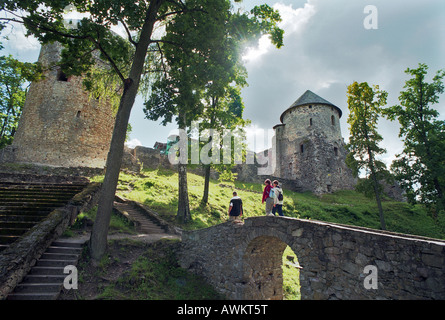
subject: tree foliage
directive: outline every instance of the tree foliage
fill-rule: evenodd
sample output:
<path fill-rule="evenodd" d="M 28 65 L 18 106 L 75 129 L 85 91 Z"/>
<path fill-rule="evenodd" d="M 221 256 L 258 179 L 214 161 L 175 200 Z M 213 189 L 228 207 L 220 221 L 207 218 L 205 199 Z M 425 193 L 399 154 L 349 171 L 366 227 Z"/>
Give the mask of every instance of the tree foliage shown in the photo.
<path fill-rule="evenodd" d="M 95 52 L 99 52 L 100 58 L 114 73 L 120 82 L 120 90 L 116 90 L 120 96 L 112 138 L 106 164 L 106 172 L 90 243 L 91 254 L 94 260 L 99 260 L 106 251 L 108 230 L 113 202 L 119 175 L 129 118 L 141 80 L 146 70 L 148 48 L 159 41 L 153 36 L 155 27 L 177 15 L 185 15 L 202 12 L 203 8 L 193 8 L 181 0 L 160 0 L 130 1 L 126 0 L 106 1 L 71 0 L 61 1 L 47 0 L 41 1 L 23 0 L 21 1 L 1 1 L 0 9 L 6 13 L 0 19 L 2 25 L 14 22 L 22 23 L 27 29 L 29 34 L 34 34 L 41 43 L 57 41 L 65 46 L 62 61 L 62 70 L 68 75 L 88 74 L 96 63 Z M 64 12 L 69 7 L 86 14 L 80 21 L 71 24 L 64 20 Z M 122 39 L 110 30 L 119 25 L 124 29 L 127 37 Z M 90 85 L 94 85 L 94 81 L 90 81 Z"/>
<path fill-rule="evenodd" d="M 152 85 L 151 95 L 145 104 L 145 113 L 147 118 L 153 120 L 162 119 L 163 125 L 175 121 L 181 130 L 191 126 L 192 121 L 200 121 L 202 129 L 218 129 L 221 137 L 223 129 L 243 124 L 242 113 L 243 107 L 239 89 L 246 84 L 247 74 L 241 62 L 242 44 L 266 33 L 271 34 L 271 40 L 279 48 L 282 44 L 282 30 L 277 27 L 277 23 L 280 19 L 278 12 L 266 5 L 256 7 L 249 13 L 232 13 L 230 1 L 220 0 L 211 2 L 192 0 L 187 3 L 204 9 L 192 15 L 177 15 L 166 24 L 166 32 L 160 45 L 162 57 L 158 60 L 162 71 Z M 179 162 L 179 196 L 177 217 L 182 221 L 189 221 L 191 217 L 188 205 L 185 164 Z M 208 193 L 209 165 L 206 169 L 206 187 Z M 203 201 L 206 202 L 206 194 Z"/>
<path fill-rule="evenodd" d="M 439 103 L 439 94 L 444 93 L 444 84 L 445 70 L 438 70 L 431 83 L 425 82 L 428 68 L 427 64 L 419 64 L 417 69 L 406 69 L 405 73 L 412 77 L 405 82 L 404 90 L 399 95 L 399 104 L 388 108 L 384 110 L 386 116 L 392 121 L 397 120 L 400 124 L 399 137 L 404 141 L 404 148 L 402 153 L 397 155 L 397 159 L 393 163 L 391 168 L 400 184 L 407 194 L 408 198 L 411 202 L 419 201 L 428 205 L 437 212 L 445 208 L 444 192 L 445 188 L 445 121 L 438 120 L 439 112 L 430 106 Z"/>
<path fill-rule="evenodd" d="M 21 62 L 9 55 L 10 56 L 0 56 L 0 148 L 1 148 L 12 143 L 14 135 L 15 134 L 25 101 L 28 86 L 29 82 L 39 79 L 41 76 L 41 68 L 39 64 Z"/>
<path fill-rule="evenodd" d="M 356 175 L 362 170 L 366 173 L 366 177 L 359 182 L 358 189 L 369 196 L 371 190 L 376 199 L 380 215 L 381 229 L 386 229 L 381 202 L 382 187 L 379 182 L 383 179 L 387 177 L 386 165 L 381 161 L 377 160 L 377 156 L 385 153 L 387 151 L 378 145 L 384 139 L 377 131 L 378 120 L 381 113 L 381 107 L 386 104 L 387 94 L 385 91 L 381 91 L 378 86 L 371 87 L 365 82 L 360 84 L 355 82 L 348 87 L 348 100 L 349 116 L 347 121 L 350 126 L 350 135 L 349 142 L 347 146 L 350 152 L 347 158 L 347 163 Z"/>
<path fill-rule="evenodd" d="M 27 29 L 29 34 L 33 34 L 42 43 L 57 41 L 65 46 L 62 62 L 64 72 L 68 75 L 89 74 L 96 61 L 93 52 L 98 51 L 101 58 L 119 79 L 120 90 L 116 90 L 120 96 L 112 138 L 106 164 L 106 172 L 90 243 L 91 254 L 94 260 L 100 259 L 106 250 L 108 227 L 121 165 L 124 145 L 130 114 L 144 74 L 152 64 L 147 54 L 155 47 L 159 48 L 168 41 L 179 46 L 184 43 L 187 47 L 196 46 L 193 52 L 202 54 L 193 56 L 198 59 L 194 64 L 182 64 L 183 68 L 199 67 L 205 61 L 204 57 L 208 52 L 197 37 L 184 33 L 172 33 L 176 18 L 189 25 L 188 31 L 193 31 L 190 24 L 204 25 L 206 20 L 214 14 L 227 16 L 231 13 L 223 7 L 228 1 L 219 0 L 211 1 L 151 0 L 134 1 L 126 0 L 99 0 L 95 1 L 83 0 L 66 0 L 62 1 L 48 0 L 13 0 L 5 0 L 0 3 L 0 10 L 5 13 L 0 19 L 0 28 L 6 24 L 15 22 L 22 23 Z M 80 22 L 71 24 L 63 19 L 66 8 L 72 8 L 85 15 Z M 110 30 L 119 25 L 125 30 L 126 38 L 122 40 Z M 155 36 L 154 29 L 166 25 L 166 36 L 162 40 Z M 271 19 L 272 40 L 279 41 L 282 36 Z M 183 85 L 191 99 L 195 98 L 195 91 L 189 90 L 191 86 L 184 81 Z M 252 20 L 250 29 L 242 30 L 254 34 L 255 28 L 261 28 Z M 268 20 L 257 14 L 257 20 L 268 25 Z M 264 7 L 260 14 L 268 15 Z M 93 86 L 95 81 L 90 81 L 88 85 Z M 197 78 L 188 78 L 194 83 Z M 225 10 L 216 12 L 217 7 Z M 211 31 L 214 26 L 208 25 Z M 242 16 L 245 21 L 249 17 Z M 214 18 L 209 21 L 217 22 Z"/>

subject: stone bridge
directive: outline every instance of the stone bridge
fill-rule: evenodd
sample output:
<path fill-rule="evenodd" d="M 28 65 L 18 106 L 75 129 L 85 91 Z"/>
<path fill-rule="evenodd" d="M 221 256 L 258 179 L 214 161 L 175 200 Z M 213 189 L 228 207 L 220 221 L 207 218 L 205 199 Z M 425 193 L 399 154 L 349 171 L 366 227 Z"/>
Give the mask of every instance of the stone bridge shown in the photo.
<path fill-rule="evenodd" d="M 283 290 L 282 254 L 288 244 L 294 252 L 301 267 L 300 271 L 301 299 L 445 299 L 445 241 L 323 222 L 284 217 L 274 217 L 264 216 L 245 219 L 244 224 L 234 224 L 229 222 L 201 230 L 184 232 L 179 261 L 183 267 L 202 275 L 220 292 L 230 299 L 283 299 Z"/>

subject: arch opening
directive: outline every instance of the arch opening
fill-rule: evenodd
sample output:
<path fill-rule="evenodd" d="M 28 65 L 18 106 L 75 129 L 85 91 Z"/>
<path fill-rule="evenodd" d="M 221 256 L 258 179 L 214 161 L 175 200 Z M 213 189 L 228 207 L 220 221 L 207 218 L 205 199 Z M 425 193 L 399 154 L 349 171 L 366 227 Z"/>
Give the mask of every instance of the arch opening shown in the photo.
<path fill-rule="evenodd" d="M 299 278 L 299 266 L 297 256 L 287 244 L 278 238 L 271 236 L 259 236 L 250 242 L 244 253 L 243 260 L 243 277 L 245 286 L 244 295 L 244 299 L 268 300 L 299 299 L 300 295 Z"/>
<path fill-rule="evenodd" d="M 301 267 L 298 260 L 297 256 L 290 246 L 287 246 L 284 252 L 282 257 L 283 261 L 282 265 L 283 273 L 283 300 L 301 300 L 300 283 L 300 271 Z"/>

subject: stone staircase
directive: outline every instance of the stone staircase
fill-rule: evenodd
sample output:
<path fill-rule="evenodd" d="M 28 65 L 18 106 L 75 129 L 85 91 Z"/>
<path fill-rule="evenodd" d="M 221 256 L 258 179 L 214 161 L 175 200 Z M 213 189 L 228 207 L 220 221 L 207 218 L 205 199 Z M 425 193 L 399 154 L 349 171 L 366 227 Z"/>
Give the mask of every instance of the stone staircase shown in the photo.
<path fill-rule="evenodd" d="M 149 215 L 144 212 L 141 208 L 130 203 L 124 202 L 120 202 L 114 201 L 114 208 L 118 210 L 122 214 L 135 224 L 137 231 L 143 234 L 164 234 L 169 232 L 161 224 Z"/>
<path fill-rule="evenodd" d="M 0 181 L 0 252 L 5 249 L 48 215 L 54 208 L 65 206 L 72 197 L 86 187 L 86 183 L 81 182 L 73 183 L 51 183 L 35 182 L 31 183 L 25 182 L 12 182 Z"/>
<path fill-rule="evenodd" d="M 56 300 L 60 294 L 65 279 L 71 272 L 64 273 L 65 266 L 76 266 L 82 252 L 82 247 L 85 241 L 65 239 L 66 240 L 57 240 L 52 243 L 37 261 L 28 274 L 24 278 L 21 283 L 16 286 L 13 292 L 8 295 L 7 300 Z"/>

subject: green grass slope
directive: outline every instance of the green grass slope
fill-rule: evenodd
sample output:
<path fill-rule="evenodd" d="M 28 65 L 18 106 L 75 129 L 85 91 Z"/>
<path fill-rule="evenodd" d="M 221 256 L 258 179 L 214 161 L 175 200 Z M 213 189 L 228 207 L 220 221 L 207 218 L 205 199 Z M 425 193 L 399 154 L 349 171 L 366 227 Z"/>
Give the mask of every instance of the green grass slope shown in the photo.
<path fill-rule="evenodd" d="M 359 226 L 378 229 L 380 225 L 378 211 L 375 200 L 367 198 L 361 194 L 354 191 L 342 191 L 319 196 L 309 193 L 297 193 L 284 189 L 285 199 L 283 209 L 286 216 Z M 228 220 L 228 205 L 234 189 L 243 200 L 245 218 L 264 215 L 264 206 L 261 202 L 263 185 L 259 184 L 238 182 L 232 183 L 221 183 L 215 180 L 210 181 L 209 203 L 205 205 L 201 204 L 204 186 L 204 177 L 189 173 L 188 178 L 189 197 L 192 214 L 192 222 L 179 227 L 190 230 L 208 227 Z M 196 280 L 190 280 L 180 271 L 169 271 L 167 275 L 159 270 L 167 270 L 166 265 L 176 266 L 176 262 L 169 255 L 167 260 L 162 255 L 155 259 L 156 254 L 149 259 L 143 257 L 134 263 L 131 270 L 115 284 L 105 287 L 100 298 L 163 299 L 175 299 L 182 296 L 177 293 L 184 291 L 182 282 L 189 284 L 191 289 L 196 288 Z M 125 198 L 142 203 L 157 211 L 163 219 L 173 224 L 177 224 L 176 213 L 178 202 L 178 177 L 175 171 L 161 169 L 144 171 L 138 175 L 121 173 L 120 176 L 117 194 Z M 385 199 L 383 205 L 387 229 L 391 231 L 428 237 L 445 239 L 445 217 L 441 216 L 436 222 L 424 207 Z M 283 284 L 284 300 L 297 300 L 301 298 L 299 280 L 298 258 L 289 246 L 283 254 Z M 215 293 L 210 290 L 197 293 L 196 299 L 217 299 Z M 155 289 L 150 289 L 143 283 L 135 287 L 135 279 L 151 279 L 151 286 L 156 283 Z M 131 288 L 135 293 L 129 297 L 127 288 Z M 104 177 L 96 177 L 95 180 L 99 181 Z M 116 221 L 117 228 L 122 222 Z M 178 279 L 182 279 L 179 288 Z M 165 278 L 165 281 L 157 281 Z"/>
<path fill-rule="evenodd" d="M 370 199 L 355 191 L 341 191 L 321 196 L 317 196 L 311 193 L 297 193 L 284 189 L 284 201 L 283 210 L 286 216 L 307 219 L 311 219 L 378 229 L 380 225 L 377 206 L 374 199 Z M 243 200 L 244 218 L 264 215 L 264 206 L 261 202 L 263 185 L 251 183 L 236 182 L 232 183 L 227 182 L 221 183 L 215 180 L 210 181 L 209 201 L 207 205 L 201 204 L 204 186 L 204 178 L 198 175 L 188 173 L 188 185 L 190 205 L 192 213 L 192 222 L 179 227 L 190 230 L 208 227 L 228 220 L 228 205 L 234 189 Z M 177 172 L 163 169 L 144 170 L 139 176 L 121 173 L 118 188 L 117 194 L 121 196 L 144 204 L 157 211 L 164 220 L 174 224 L 178 202 L 178 179 Z M 445 217 L 441 216 L 435 221 L 423 206 L 394 201 L 386 198 L 383 203 L 384 215 L 388 231 L 410 234 L 441 239 L 445 239 Z"/>

